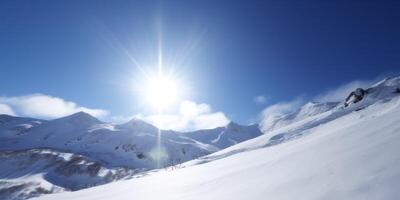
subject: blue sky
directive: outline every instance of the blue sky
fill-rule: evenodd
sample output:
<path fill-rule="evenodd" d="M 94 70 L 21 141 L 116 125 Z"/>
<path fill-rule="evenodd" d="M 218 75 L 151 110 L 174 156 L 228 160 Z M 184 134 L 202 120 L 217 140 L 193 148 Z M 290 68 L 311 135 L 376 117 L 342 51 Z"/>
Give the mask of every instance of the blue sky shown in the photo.
<path fill-rule="evenodd" d="M 158 33 L 162 35 L 162 46 L 165 69 L 180 79 L 187 89 L 181 100 L 196 102 L 195 107 L 202 114 L 223 114 L 226 118 L 243 123 L 254 122 L 265 107 L 281 102 L 289 102 L 296 98 L 309 99 L 358 80 L 364 80 L 364 84 L 379 77 L 396 74 L 399 70 L 400 36 L 400 3 L 393 1 L 301 1 L 287 1 L 72 1 L 0 1 L 0 100 L 18 115 L 35 115 L 30 101 L 25 105 L 22 101 L 39 94 L 75 110 L 82 108 L 100 109 L 106 111 L 105 120 L 124 119 L 133 116 L 149 116 L 152 112 L 143 103 L 143 99 L 134 88 L 141 87 L 143 75 L 128 56 L 134 58 L 146 71 L 153 72 L 157 64 Z M 51 118 L 55 116 L 46 114 L 40 116 Z M 168 114 L 174 115 L 172 107 Z"/>

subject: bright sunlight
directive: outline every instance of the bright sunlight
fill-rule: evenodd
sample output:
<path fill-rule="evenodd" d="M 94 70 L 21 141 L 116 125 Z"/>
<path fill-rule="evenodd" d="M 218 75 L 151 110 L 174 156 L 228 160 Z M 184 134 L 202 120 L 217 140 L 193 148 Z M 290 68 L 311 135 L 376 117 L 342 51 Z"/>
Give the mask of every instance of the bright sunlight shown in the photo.
<path fill-rule="evenodd" d="M 176 101 L 178 97 L 178 90 L 176 82 L 170 78 L 165 76 L 161 74 L 158 75 L 147 80 L 147 82 L 145 88 L 145 93 L 146 99 L 150 105 L 160 110 L 165 109 Z"/>

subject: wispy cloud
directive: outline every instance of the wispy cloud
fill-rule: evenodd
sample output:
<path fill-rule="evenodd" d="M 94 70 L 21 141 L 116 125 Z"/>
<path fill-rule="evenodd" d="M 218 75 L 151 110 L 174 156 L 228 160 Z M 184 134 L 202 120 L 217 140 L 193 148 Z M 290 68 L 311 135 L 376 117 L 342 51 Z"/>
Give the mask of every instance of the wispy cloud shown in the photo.
<path fill-rule="evenodd" d="M 47 119 L 51 119 L 66 116 L 77 112 L 82 111 L 86 112 L 96 117 L 105 117 L 108 113 L 108 111 L 101 109 L 94 109 L 80 106 L 73 102 L 64 100 L 64 99 L 43 94 L 32 94 L 28 95 L 9 97 L 0 97 L 0 105 L 4 105 L 0 108 L 0 112 L 21 116 L 34 117 L 42 118 Z"/>
<path fill-rule="evenodd" d="M 179 111 L 174 114 L 148 115 L 139 114 L 134 116 L 135 117 L 141 119 L 157 126 L 162 129 L 170 129 L 180 131 L 186 131 L 202 129 L 209 129 L 224 126 L 230 121 L 227 117 L 223 112 L 213 112 L 211 106 L 207 104 L 203 103 L 198 103 L 191 101 L 183 101 L 180 105 Z"/>
<path fill-rule="evenodd" d="M 268 100 L 268 98 L 264 95 L 259 95 L 255 97 L 254 96 L 253 100 L 255 103 L 260 104 L 265 104 Z"/>
<path fill-rule="evenodd" d="M 271 128 L 272 127 L 273 127 L 277 119 L 282 116 L 293 112 L 300 108 L 300 106 L 304 104 L 304 100 L 301 98 L 297 98 L 297 99 L 287 102 L 283 102 L 277 103 L 267 107 L 263 110 L 261 114 L 261 118 L 260 127 L 263 132 L 265 132 Z"/>

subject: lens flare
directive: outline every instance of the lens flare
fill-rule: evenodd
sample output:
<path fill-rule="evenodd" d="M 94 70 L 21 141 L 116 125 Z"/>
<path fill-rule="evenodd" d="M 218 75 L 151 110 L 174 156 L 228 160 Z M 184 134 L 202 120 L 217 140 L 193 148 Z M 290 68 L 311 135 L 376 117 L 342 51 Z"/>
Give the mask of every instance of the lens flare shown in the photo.
<path fill-rule="evenodd" d="M 151 159 L 154 161 L 155 161 L 157 168 L 159 168 L 163 166 L 162 164 L 165 164 L 168 159 L 168 153 L 166 149 L 161 146 L 161 144 L 157 144 L 157 146 L 153 149 L 151 150 L 149 154 Z"/>

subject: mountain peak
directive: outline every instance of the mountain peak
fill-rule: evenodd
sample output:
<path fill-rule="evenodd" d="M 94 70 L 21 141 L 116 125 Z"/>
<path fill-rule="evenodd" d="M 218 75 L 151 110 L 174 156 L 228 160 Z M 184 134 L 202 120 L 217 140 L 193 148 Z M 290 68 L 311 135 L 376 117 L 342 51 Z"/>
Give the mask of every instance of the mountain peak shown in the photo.
<path fill-rule="evenodd" d="M 231 121 L 226 125 L 226 129 L 235 130 L 240 130 L 243 126 L 235 122 Z"/>
<path fill-rule="evenodd" d="M 16 118 L 16 117 L 11 115 L 5 114 L 0 114 L 0 119 L 7 119 Z"/>
<path fill-rule="evenodd" d="M 228 130 L 236 132 L 242 132 L 240 131 L 249 132 L 258 132 L 259 130 L 259 124 L 241 125 L 235 122 L 232 121 L 228 123 L 225 128 Z"/>
<path fill-rule="evenodd" d="M 4 114 L 0 114 L 0 124 L 5 123 L 11 121 L 12 121 L 17 118 L 17 117 L 10 115 Z"/>
<path fill-rule="evenodd" d="M 72 114 L 71 115 L 56 119 L 53 121 L 67 121 L 76 124 L 94 124 L 101 123 L 101 121 L 96 118 L 88 113 L 84 112 L 85 111 L 82 111 Z"/>
<path fill-rule="evenodd" d="M 134 117 L 127 122 L 128 123 L 148 123 L 143 120 L 137 117 Z"/>
<path fill-rule="evenodd" d="M 225 126 L 228 127 L 233 127 L 238 126 L 240 125 L 232 121 L 231 121 Z"/>
<path fill-rule="evenodd" d="M 81 118 L 91 118 L 98 119 L 88 113 L 83 111 L 79 111 L 79 112 L 73 114 L 68 117 Z"/>
<path fill-rule="evenodd" d="M 157 127 L 141 119 L 135 117 L 133 118 L 127 122 L 119 125 L 116 125 L 120 128 L 136 130 L 145 131 L 143 130 L 151 131 L 149 132 L 157 131 L 158 129 Z"/>

